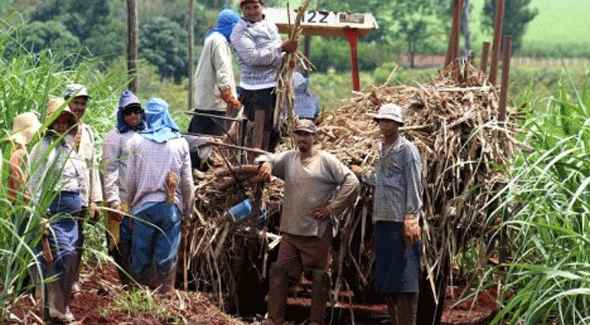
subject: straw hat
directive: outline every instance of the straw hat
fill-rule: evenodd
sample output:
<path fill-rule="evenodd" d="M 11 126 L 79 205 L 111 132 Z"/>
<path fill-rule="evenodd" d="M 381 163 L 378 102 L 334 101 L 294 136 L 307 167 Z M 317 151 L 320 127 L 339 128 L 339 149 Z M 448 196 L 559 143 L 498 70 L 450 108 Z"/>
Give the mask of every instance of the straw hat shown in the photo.
<path fill-rule="evenodd" d="M 72 120 L 72 125 L 76 124 L 77 120 L 76 116 L 69 107 L 66 103 L 64 99 L 56 97 L 49 99 L 47 106 L 47 115 L 46 119 L 50 121 L 54 121 L 59 116 L 62 114 L 67 114 Z M 56 115 L 57 112 L 61 112 L 60 115 Z"/>
<path fill-rule="evenodd" d="M 32 112 L 27 112 L 19 115 L 15 117 L 13 125 L 12 133 L 9 138 L 13 142 L 23 145 L 27 145 L 32 139 L 42 126 L 36 114 Z"/>

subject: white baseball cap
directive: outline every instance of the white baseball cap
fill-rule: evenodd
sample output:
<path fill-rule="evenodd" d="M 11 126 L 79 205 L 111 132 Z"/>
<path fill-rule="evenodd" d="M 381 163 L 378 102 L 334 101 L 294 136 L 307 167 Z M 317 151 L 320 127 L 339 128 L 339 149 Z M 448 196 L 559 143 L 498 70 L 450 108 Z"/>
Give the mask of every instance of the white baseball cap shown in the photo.
<path fill-rule="evenodd" d="M 73 83 L 75 84 L 70 84 L 67 86 L 63 96 L 65 100 L 66 99 L 78 97 L 85 97 L 90 98 L 89 93 L 87 89 L 84 85 Z"/>
<path fill-rule="evenodd" d="M 381 105 L 379 109 L 377 114 L 369 114 L 373 119 L 378 120 L 391 120 L 399 123 L 404 125 L 404 121 L 402 113 L 402 108 L 396 104 L 390 103 Z"/>

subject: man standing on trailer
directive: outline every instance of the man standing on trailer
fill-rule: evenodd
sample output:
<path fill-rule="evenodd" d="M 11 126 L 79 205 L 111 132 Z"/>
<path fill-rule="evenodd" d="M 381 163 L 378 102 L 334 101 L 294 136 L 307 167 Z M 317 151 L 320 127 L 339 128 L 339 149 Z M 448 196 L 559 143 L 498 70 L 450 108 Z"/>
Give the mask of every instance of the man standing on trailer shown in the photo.
<path fill-rule="evenodd" d="M 329 153 L 314 148 L 317 129 L 311 120 L 303 120 L 298 122 L 294 129 L 294 137 L 297 149 L 266 157 L 261 157 L 257 160 L 268 160 L 260 166 L 260 175 L 269 180 L 271 174 L 285 181 L 285 199 L 282 212 L 280 229 L 282 237 L 277 260 L 270 269 L 270 289 L 268 297 L 268 318 L 264 324 L 269 325 L 281 325 L 284 321 L 286 303 L 289 284 L 293 285 L 299 282 L 302 271 L 312 280 L 312 303 L 310 311 L 310 324 L 319 325 L 324 323 L 324 314 L 329 297 L 330 277 L 328 272 L 330 251 L 335 213 L 350 203 L 355 196 L 359 184 L 355 175 L 342 163 Z"/>
<path fill-rule="evenodd" d="M 421 237 L 421 230 L 418 219 L 422 208 L 422 196 L 423 190 L 421 172 L 421 158 L 415 145 L 399 134 L 399 129 L 404 123 L 401 107 L 395 104 L 383 104 L 377 114 L 371 114 L 379 127 L 382 139 L 379 145 L 380 158 L 375 167 L 375 173 L 366 180 L 375 186 L 374 196 L 373 219 L 375 234 L 376 274 L 377 287 L 385 296 L 393 325 L 415 325 L 419 292 Z M 353 171 L 358 175 L 361 169 L 357 166 L 353 166 Z"/>
<path fill-rule="evenodd" d="M 231 37 L 231 42 L 238 56 L 240 65 L 240 100 L 245 108 L 245 113 L 249 121 L 253 124 L 257 110 L 265 113 L 263 149 L 273 152 L 280 139 L 279 126 L 274 124 L 274 111 L 277 98 L 275 90 L 277 83 L 277 78 L 282 61 L 284 53 L 292 53 L 296 51 L 298 46 L 297 42 L 289 40 L 282 42 L 276 25 L 266 19 L 264 13 L 264 0 L 240 0 L 240 6 L 243 16 L 235 27 Z"/>

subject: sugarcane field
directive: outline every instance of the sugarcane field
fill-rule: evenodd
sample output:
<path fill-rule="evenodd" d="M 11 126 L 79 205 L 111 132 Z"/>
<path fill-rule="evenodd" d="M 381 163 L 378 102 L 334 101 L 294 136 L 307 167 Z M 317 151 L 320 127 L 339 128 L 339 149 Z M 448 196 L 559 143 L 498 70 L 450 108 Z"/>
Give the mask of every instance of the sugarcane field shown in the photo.
<path fill-rule="evenodd" d="M 389 1 L 323 0 L 3 0 L 0 7 L 0 324 L 150 324 L 371 325 L 590 324 L 590 126 L 590 38 L 589 3 L 573 0 L 393 0 Z"/>

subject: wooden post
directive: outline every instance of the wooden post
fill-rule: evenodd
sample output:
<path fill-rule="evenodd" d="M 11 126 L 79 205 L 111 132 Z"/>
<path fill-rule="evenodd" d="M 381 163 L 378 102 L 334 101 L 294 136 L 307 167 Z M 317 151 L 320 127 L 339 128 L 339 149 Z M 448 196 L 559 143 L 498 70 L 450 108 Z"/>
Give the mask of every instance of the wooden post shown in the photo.
<path fill-rule="evenodd" d="M 490 76 L 489 80 L 492 84 L 496 84 L 497 78 L 498 63 L 500 47 L 502 39 L 503 25 L 503 21 L 505 6 L 505 0 L 496 0 L 496 14 L 495 19 L 494 38 L 492 46 L 491 61 L 491 70 L 489 76 Z"/>
<path fill-rule="evenodd" d="M 194 22 L 194 0 L 189 0 L 188 7 L 188 27 L 187 25 L 188 33 L 188 82 L 189 80 L 188 89 L 188 110 L 191 111 L 194 109 L 193 94 L 194 96 L 194 81 L 193 77 L 194 71 L 193 56 L 194 42 L 193 38 Z"/>
<path fill-rule="evenodd" d="M 484 74 L 487 73 L 488 61 L 489 58 L 490 44 L 491 46 L 490 42 L 484 42 L 483 44 L 481 57 L 480 68 L 480 69 Z"/>
<path fill-rule="evenodd" d="M 127 52 L 128 56 L 127 65 L 128 74 L 130 82 L 130 88 L 134 93 L 138 93 L 139 86 L 139 82 L 137 74 L 138 50 L 138 32 L 137 11 L 136 0 L 127 0 L 127 12 L 128 34 L 128 43 Z"/>
<path fill-rule="evenodd" d="M 309 59 L 310 59 L 310 55 L 311 45 L 312 36 L 310 35 L 305 35 L 304 38 L 304 56 Z M 308 70 L 304 70 L 303 73 L 305 77 L 308 77 L 309 76 L 309 72 Z"/>
<path fill-rule="evenodd" d="M 447 54 L 445 60 L 445 66 L 447 66 L 451 63 L 456 59 L 458 55 L 459 43 L 460 39 L 459 37 L 461 26 L 461 16 L 463 4 L 463 0 L 455 0 L 453 10 L 452 25 L 450 34 L 448 47 Z"/>
<path fill-rule="evenodd" d="M 512 52 L 512 37 L 508 36 L 504 37 L 503 46 L 502 72 L 501 88 L 499 108 L 498 119 L 501 123 L 506 121 L 507 107 L 507 100 L 509 88 L 510 67 Z"/>

